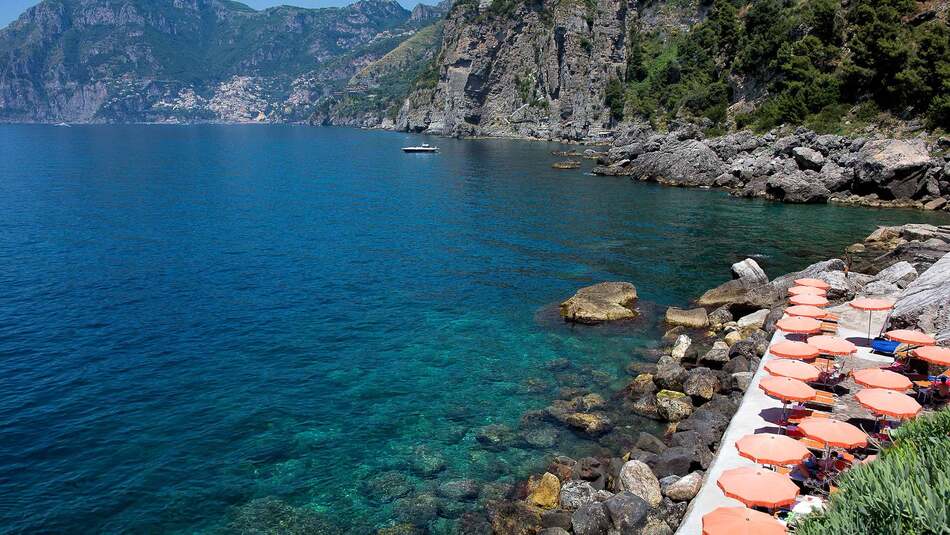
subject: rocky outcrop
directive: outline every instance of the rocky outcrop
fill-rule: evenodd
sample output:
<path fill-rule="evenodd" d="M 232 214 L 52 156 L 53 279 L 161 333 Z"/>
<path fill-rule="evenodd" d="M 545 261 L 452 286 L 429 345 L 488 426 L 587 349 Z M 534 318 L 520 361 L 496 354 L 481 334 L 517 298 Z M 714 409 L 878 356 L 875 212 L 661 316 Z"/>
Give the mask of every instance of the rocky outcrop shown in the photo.
<path fill-rule="evenodd" d="M 687 29 L 706 9 L 697 5 L 679 6 L 633 2 L 627 0 L 511 2 L 469 1 L 456 2 L 446 19 L 439 58 L 434 67 L 438 73 L 434 84 L 419 87 L 408 95 L 395 121 L 395 129 L 455 136 L 489 136 L 576 140 L 606 139 L 612 136 L 615 124 L 605 100 L 607 85 L 626 66 L 629 35 L 632 27 L 638 24 L 643 31 Z M 652 168 L 658 172 L 664 168 L 658 160 Z"/>
<path fill-rule="evenodd" d="M 935 334 L 938 340 L 943 342 L 950 341 L 950 253 L 942 258 L 923 273 L 899 295 L 890 318 L 891 324 L 896 327 L 916 329 Z"/>
<path fill-rule="evenodd" d="M 793 203 L 816 203 L 833 202 L 867 204 L 877 206 L 902 206 L 932 209 L 947 209 L 950 196 L 950 156 L 935 155 L 943 152 L 937 146 L 929 147 L 924 140 L 876 139 L 850 138 L 831 135 L 819 135 L 802 128 L 785 136 L 778 130 L 759 137 L 746 131 L 705 140 L 694 126 L 674 123 L 670 132 L 664 136 L 636 124 L 617 137 L 613 146 L 594 169 L 595 174 L 632 177 L 636 179 L 681 186 L 724 187 L 739 196 L 758 197 Z"/>
<path fill-rule="evenodd" d="M 626 282 L 606 282 L 579 289 L 575 295 L 560 305 L 560 314 L 567 321 L 589 324 L 633 318 L 637 316 L 637 312 L 634 306 L 637 299 L 637 291 L 633 284 Z"/>

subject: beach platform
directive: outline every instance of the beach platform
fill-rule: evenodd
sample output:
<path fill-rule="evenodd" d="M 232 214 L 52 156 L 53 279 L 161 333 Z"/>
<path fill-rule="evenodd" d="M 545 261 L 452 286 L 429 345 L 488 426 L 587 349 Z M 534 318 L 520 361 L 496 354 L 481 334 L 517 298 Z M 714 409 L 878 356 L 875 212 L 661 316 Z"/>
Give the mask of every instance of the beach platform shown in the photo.
<path fill-rule="evenodd" d="M 769 430 L 777 432 L 778 426 L 769 419 L 778 421 L 782 411 L 782 402 L 763 393 L 759 386 L 761 379 L 769 374 L 764 369 L 765 364 L 774 358 L 767 351 L 755 373 L 738 409 L 726 430 L 713 460 L 706 472 L 702 489 L 692 501 L 684 519 L 675 533 L 685 535 L 697 535 L 702 533 L 702 517 L 717 508 L 744 506 L 739 501 L 726 497 L 716 483 L 722 472 L 733 468 L 756 466 L 753 461 L 740 456 L 735 446 L 736 441 L 744 436 Z M 848 339 L 858 345 L 858 353 L 847 362 L 848 369 L 857 369 L 887 365 L 893 363 L 892 358 L 871 353 L 867 340 L 868 313 L 855 310 L 845 304 L 827 309 L 840 316 L 838 336 Z M 845 420 L 855 416 L 872 417 L 852 399 L 841 399 L 832 411 L 836 418 Z M 886 314 L 876 313 L 871 326 L 872 335 L 881 331 Z M 777 331 L 770 340 L 770 345 L 789 339 L 793 340 L 800 339 L 793 335 L 787 338 L 782 332 Z M 853 393 L 860 389 L 850 379 L 840 384 Z"/>

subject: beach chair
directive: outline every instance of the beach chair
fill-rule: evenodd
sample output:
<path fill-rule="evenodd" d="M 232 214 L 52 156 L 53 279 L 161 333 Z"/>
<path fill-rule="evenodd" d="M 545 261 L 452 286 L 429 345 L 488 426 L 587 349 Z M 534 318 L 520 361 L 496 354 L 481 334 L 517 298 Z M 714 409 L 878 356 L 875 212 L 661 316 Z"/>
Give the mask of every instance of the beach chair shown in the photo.
<path fill-rule="evenodd" d="M 837 396 L 832 393 L 818 390 L 815 399 L 804 403 L 806 407 L 816 407 L 822 409 L 833 409 L 833 408 L 837 402 Z"/>
<path fill-rule="evenodd" d="M 897 359 L 897 350 L 901 343 L 881 338 L 875 338 L 871 344 L 872 353 L 891 357 Z"/>

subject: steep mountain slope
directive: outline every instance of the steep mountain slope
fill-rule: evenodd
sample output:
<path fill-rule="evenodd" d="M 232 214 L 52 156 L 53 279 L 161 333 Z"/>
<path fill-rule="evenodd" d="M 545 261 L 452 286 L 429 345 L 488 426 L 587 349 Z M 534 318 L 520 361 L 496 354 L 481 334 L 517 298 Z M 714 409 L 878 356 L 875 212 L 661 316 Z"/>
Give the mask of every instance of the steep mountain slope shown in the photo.
<path fill-rule="evenodd" d="M 761 131 L 783 124 L 802 124 L 829 133 L 843 127 L 898 119 L 912 128 L 950 128 L 950 37 L 946 0 L 618 0 L 459 0 L 446 19 L 438 58 L 407 97 L 395 121 L 395 128 L 453 135 L 522 136 L 567 139 L 591 139 L 607 134 L 623 121 L 645 121 L 658 128 L 675 119 L 696 122 L 712 132 L 752 126 Z"/>
<path fill-rule="evenodd" d="M 0 32 L 0 120 L 61 121 L 268 120 L 305 120 L 321 99 L 338 92 L 359 69 L 384 55 L 431 20 L 425 14 L 415 17 L 393 0 L 363 0 L 344 8 L 304 9 L 285 6 L 259 11 L 229 0 L 45 0 Z"/>

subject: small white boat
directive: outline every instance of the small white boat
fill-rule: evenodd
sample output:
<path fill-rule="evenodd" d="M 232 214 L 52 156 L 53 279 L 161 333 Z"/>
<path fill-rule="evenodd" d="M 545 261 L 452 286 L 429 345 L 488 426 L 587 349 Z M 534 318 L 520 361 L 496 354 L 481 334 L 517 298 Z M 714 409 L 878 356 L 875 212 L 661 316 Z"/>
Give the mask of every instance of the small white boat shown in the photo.
<path fill-rule="evenodd" d="M 67 127 L 67 128 L 71 127 L 71 125 L 67 123 L 63 122 L 62 122 L 55 125 L 57 127 Z"/>
<path fill-rule="evenodd" d="M 434 147 L 427 144 L 419 146 L 402 147 L 403 152 L 410 153 L 427 153 L 438 152 L 438 147 Z"/>

